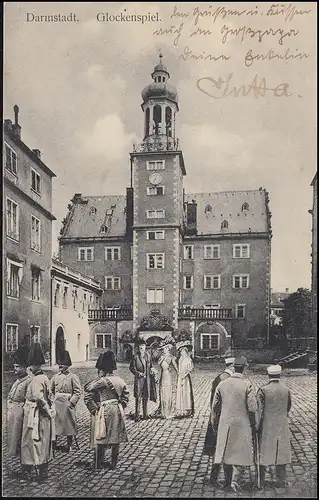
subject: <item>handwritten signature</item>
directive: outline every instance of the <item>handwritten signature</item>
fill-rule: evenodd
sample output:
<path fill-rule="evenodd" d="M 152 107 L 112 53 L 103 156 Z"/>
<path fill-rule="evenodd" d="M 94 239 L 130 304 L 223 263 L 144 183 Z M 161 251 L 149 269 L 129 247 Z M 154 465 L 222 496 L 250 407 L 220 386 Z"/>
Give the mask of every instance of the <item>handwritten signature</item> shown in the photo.
<path fill-rule="evenodd" d="M 251 83 L 242 85 L 238 87 L 232 84 L 233 73 L 230 73 L 226 79 L 219 76 L 217 80 L 212 77 L 205 77 L 198 79 L 196 85 L 199 90 L 209 96 L 215 99 L 222 99 L 229 96 L 238 97 L 240 96 L 245 97 L 252 95 L 256 99 L 260 97 L 265 97 L 267 93 L 271 94 L 275 97 L 289 97 L 294 94 L 288 92 L 289 87 L 289 83 L 281 83 L 273 88 L 267 87 L 266 78 L 256 74 Z"/>

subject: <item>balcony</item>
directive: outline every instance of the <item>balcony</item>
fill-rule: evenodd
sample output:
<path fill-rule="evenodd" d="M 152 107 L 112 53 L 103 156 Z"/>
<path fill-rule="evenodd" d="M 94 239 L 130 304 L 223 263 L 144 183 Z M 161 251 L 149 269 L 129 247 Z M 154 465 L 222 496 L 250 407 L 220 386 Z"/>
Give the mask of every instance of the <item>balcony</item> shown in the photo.
<path fill-rule="evenodd" d="M 222 309 L 188 308 L 180 308 L 178 311 L 178 319 L 188 319 L 209 320 L 228 320 L 232 319 L 232 309 Z"/>
<path fill-rule="evenodd" d="M 120 320 L 133 320 L 133 311 L 131 308 L 119 309 L 113 308 L 115 309 L 89 309 L 88 313 L 88 317 L 89 321 L 105 321 L 109 320 L 113 321 Z"/>
<path fill-rule="evenodd" d="M 174 139 L 165 135 L 155 135 L 149 137 L 141 143 L 137 145 L 133 143 L 133 152 L 136 153 L 154 152 L 169 151 L 180 151 L 180 145 L 178 139 Z"/>

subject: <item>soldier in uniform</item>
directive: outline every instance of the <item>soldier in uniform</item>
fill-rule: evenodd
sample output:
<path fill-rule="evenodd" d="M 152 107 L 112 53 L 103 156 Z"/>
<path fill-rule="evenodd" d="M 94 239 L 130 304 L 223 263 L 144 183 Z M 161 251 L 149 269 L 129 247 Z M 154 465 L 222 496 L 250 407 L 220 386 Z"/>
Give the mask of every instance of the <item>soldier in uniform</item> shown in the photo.
<path fill-rule="evenodd" d="M 260 478 L 261 486 L 265 487 L 265 478 L 266 466 L 276 465 L 276 482 L 278 487 L 286 487 L 286 464 L 290 463 L 291 459 L 291 450 L 288 419 L 288 414 L 291 408 L 291 395 L 289 389 L 280 381 L 281 371 L 281 365 L 273 365 L 267 368 L 269 379 L 268 384 L 260 388 L 257 393 L 260 416 L 259 429 L 258 428 L 260 452 Z"/>
<path fill-rule="evenodd" d="M 55 418 L 55 435 L 52 439 L 56 440 L 56 436 L 67 436 L 67 451 L 70 452 L 71 450 L 73 438 L 77 433 L 77 423 L 76 419 L 75 408 L 81 396 L 82 390 L 80 381 L 77 375 L 70 372 L 69 369 L 72 363 L 68 351 L 64 351 L 59 360 L 59 373 L 54 375 L 51 380 L 51 391 L 54 397 L 56 415 Z"/>
<path fill-rule="evenodd" d="M 27 367 L 28 349 L 21 349 L 16 352 L 14 358 L 14 371 L 17 375 L 17 379 L 12 386 L 9 392 L 7 400 L 7 426 L 8 456 L 14 457 L 20 457 L 23 421 L 24 407 L 27 389 L 32 379 L 31 375 L 27 373 Z"/>
<path fill-rule="evenodd" d="M 156 402 L 156 394 L 152 393 L 151 374 L 153 370 L 151 355 L 146 352 L 146 342 L 142 339 L 138 339 L 137 344 L 138 348 L 138 352 L 134 355 L 129 367 L 134 376 L 134 396 L 136 401 L 135 410 L 135 420 L 136 422 L 140 421 L 140 410 L 141 402 L 142 400 L 143 414 L 143 420 L 146 420 L 150 418 L 147 411 L 148 399 Z"/>
<path fill-rule="evenodd" d="M 128 403 L 129 397 L 129 393 L 124 380 L 118 376 L 114 375 L 113 372 L 116 367 L 115 358 L 113 352 L 109 351 L 104 353 L 102 358 L 99 361 L 100 378 L 87 385 L 84 401 L 91 414 L 96 416 L 94 436 L 96 449 L 95 464 L 98 469 L 103 467 L 104 457 L 106 447 L 111 447 L 111 463 L 105 464 L 105 466 L 111 469 L 115 469 L 117 464 L 120 443 L 128 441 L 125 423 L 124 409 Z M 97 401 L 96 395 L 98 395 L 99 403 Z"/>
<path fill-rule="evenodd" d="M 236 492 L 241 492 L 240 482 L 245 471 L 245 467 L 254 465 L 253 438 L 256 432 L 256 421 L 257 401 L 251 383 L 243 378 L 243 371 L 247 363 L 246 357 L 236 357 L 234 361 L 234 372 L 232 376 L 221 382 L 216 389 L 212 407 L 212 427 L 217 436 L 216 450 L 214 460 L 216 464 L 232 465 L 232 470 L 231 489 Z"/>
<path fill-rule="evenodd" d="M 220 382 L 227 379 L 232 375 L 234 371 L 233 366 L 234 358 L 225 358 L 225 364 L 226 366 L 225 371 L 216 376 L 212 383 L 210 402 L 210 407 L 212 410 L 212 405 L 216 389 Z M 216 447 L 216 443 L 217 435 L 214 433 L 211 420 L 211 416 L 208 423 L 204 446 L 204 453 L 214 457 Z M 218 488 L 222 486 L 218 481 L 218 477 L 220 469 L 220 464 L 216 463 L 213 463 L 212 468 L 210 479 L 211 483 L 214 487 Z M 224 486 L 225 488 L 230 487 L 232 474 L 232 469 L 230 465 L 224 464 L 225 485 Z"/>
<path fill-rule="evenodd" d="M 52 425 L 51 418 L 54 417 L 54 413 L 51 409 L 52 403 L 52 396 L 50 390 L 50 383 L 48 378 L 41 369 L 41 365 L 46 364 L 40 343 L 33 343 L 30 349 L 28 363 L 34 376 L 27 388 L 23 424 L 21 448 L 21 463 L 24 469 L 26 479 L 31 479 L 32 466 L 35 466 L 38 473 L 38 479 L 40 483 L 48 478 L 48 464 L 52 457 Z"/>

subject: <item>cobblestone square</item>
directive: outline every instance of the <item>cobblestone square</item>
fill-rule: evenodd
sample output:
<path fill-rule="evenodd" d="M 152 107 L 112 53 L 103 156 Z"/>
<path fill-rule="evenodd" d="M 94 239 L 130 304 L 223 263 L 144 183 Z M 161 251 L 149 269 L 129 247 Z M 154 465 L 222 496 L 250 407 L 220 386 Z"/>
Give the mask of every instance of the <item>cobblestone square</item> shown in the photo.
<path fill-rule="evenodd" d="M 6 452 L 6 430 L 3 424 L 3 496 L 10 497 L 124 497 L 147 498 L 183 497 L 196 498 L 230 497 L 238 495 L 214 489 L 208 483 L 212 459 L 202 453 L 210 410 L 209 405 L 211 381 L 222 369 L 216 365 L 211 369 L 208 365 L 195 365 L 193 380 L 195 403 L 195 415 L 192 419 L 174 420 L 164 420 L 154 419 L 136 423 L 130 419 L 129 414 L 134 411 L 133 384 L 133 377 L 125 364 L 119 364 L 117 373 L 126 380 L 130 393 L 130 401 L 126 411 L 129 443 L 121 447 L 117 470 L 88 471 L 85 467 L 85 462 L 93 463 L 93 452 L 89 446 L 90 415 L 83 402 L 83 396 L 77 407 L 79 430 L 77 437 L 79 448 L 68 454 L 58 450 L 49 466 L 49 480 L 40 486 L 37 482 L 23 483 L 17 478 L 19 463 L 17 459 L 8 459 Z M 317 496 L 317 373 L 308 374 L 306 370 L 283 371 L 282 381 L 290 388 L 292 395 L 292 407 L 290 415 L 292 462 L 287 468 L 287 478 L 290 484 L 287 489 L 276 489 L 272 484 L 273 470 L 267 474 L 268 486 L 264 491 L 244 491 L 243 496 L 262 498 L 313 498 Z M 257 388 L 268 380 L 264 370 L 255 370 L 249 369 L 246 375 Z M 83 384 L 96 377 L 96 370 L 92 368 L 73 368 Z M 4 373 L 3 420 L 5 423 L 5 406 L 7 393 L 14 378 L 13 374 Z M 149 409 L 151 414 L 158 405 L 150 402 Z M 250 470 L 250 478 L 254 479 L 255 470 Z"/>

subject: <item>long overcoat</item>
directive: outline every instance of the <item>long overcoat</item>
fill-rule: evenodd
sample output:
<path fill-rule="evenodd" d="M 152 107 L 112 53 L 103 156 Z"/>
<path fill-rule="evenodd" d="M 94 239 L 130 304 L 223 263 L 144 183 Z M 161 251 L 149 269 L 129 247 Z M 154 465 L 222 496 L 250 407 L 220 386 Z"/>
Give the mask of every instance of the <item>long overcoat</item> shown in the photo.
<path fill-rule="evenodd" d="M 28 387 L 26 394 L 26 400 L 24 408 L 24 413 L 21 448 L 21 465 L 31 465 L 36 466 L 47 463 L 52 459 L 52 425 L 50 413 L 50 409 L 52 405 L 52 396 L 50 392 L 50 383 L 48 378 L 41 370 L 35 374 Z"/>
<path fill-rule="evenodd" d="M 215 452 L 216 447 L 217 435 L 214 431 L 212 425 L 211 418 L 210 416 L 208 423 L 207 428 L 204 445 L 204 453 L 213 456 Z M 212 405 L 216 389 L 220 382 L 229 378 L 232 374 L 231 370 L 226 369 L 224 372 L 216 376 L 212 383 L 212 386 L 210 400 L 210 409 Z"/>
<path fill-rule="evenodd" d="M 55 420 L 55 432 L 57 436 L 77 435 L 77 424 L 75 407 L 81 397 L 82 391 L 80 380 L 77 375 L 69 372 L 65 372 L 63 373 L 59 373 L 54 375 L 51 380 L 51 391 L 54 396 L 55 408 L 56 413 Z"/>
<path fill-rule="evenodd" d="M 152 382 L 150 371 L 153 366 L 152 364 L 151 355 L 146 352 L 143 360 L 142 356 L 138 353 L 134 355 L 131 361 L 129 369 L 134 376 L 134 398 L 144 398 L 156 402 L 156 387 Z M 147 375 L 145 378 L 139 375 L 141 374 Z"/>
<path fill-rule="evenodd" d="M 253 441 L 252 427 L 257 409 L 257 401 L 251 383 L 245 379 L 242 374 L 234 373 L 233 375 L 219 384 L 215 393 L 212 408 L 212 424 L 213 428 L 217 434 L 217 441 L 214 462 L 232 465 L 250 466 L 254 464 Z"/>
<path fill-rule="evenodd" d="M 260 416 L 259 431 L 260 465 L 266 466 L 271 465 L 282 465 L 290 463 L 291 459 L 291 450 L 288 419 L 288 414 L 291 407 L 291 397 L 289 389 L 282 383 L 278 379 L 270 382 L 259 390 L 257 394 Z"/>
<path fill-rule="evenodd" d="M 8 449 L 8 456 L 20 456 L 22 434 L 24 410 L 23 410 L 25 402 L 27 389 L 32 379 L 30 375 L 25 375 L 25 376 L 16 380 L 10 389 L 7 400 L 7 427 Z"/>

